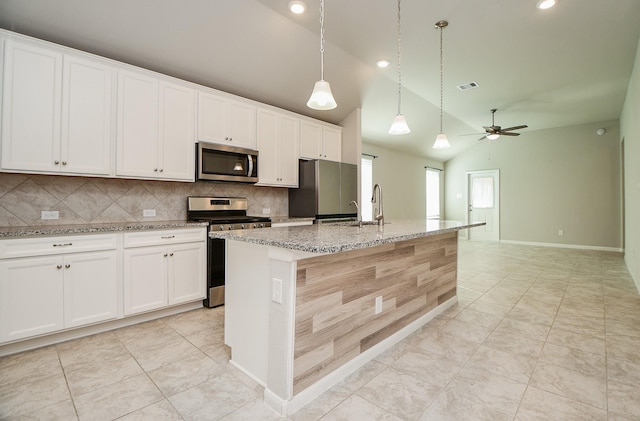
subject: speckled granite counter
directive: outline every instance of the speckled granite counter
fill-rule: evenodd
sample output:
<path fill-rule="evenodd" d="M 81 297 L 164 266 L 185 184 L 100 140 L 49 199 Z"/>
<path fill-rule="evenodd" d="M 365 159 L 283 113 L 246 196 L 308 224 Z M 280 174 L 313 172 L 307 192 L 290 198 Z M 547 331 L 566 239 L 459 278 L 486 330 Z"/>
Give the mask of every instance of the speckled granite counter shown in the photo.
<path fill-rule="evenodd" d="M 248 242 L 263 245 L 314 253 L 333 253 L 370 247 L 378 245 L 445 233 L 482 225 L 485 223 L 465 224 L 457 221 L 437 220 L 403 220 L 386 223 L 381 231 L 377 225 L 352 226 L 350 223 L 316 224 L 309 226 L 281 227 L 241 231 L 219 232 L 212 232 L 209 236 Z"/>
<path fill-rule="evenodd" d="M 167 221 L 147 221 L 143 222 L 131 222 L 100 224 L 43 226 L 0 227 L 0 239 L 21 238 L 43 236 L 54 236 L 71 235 L 93 233 L 103 233 L 121 231 L 128 231 L 151 230 L 182 228 L 188 227 L 207 226 L 207 222 Z"/>

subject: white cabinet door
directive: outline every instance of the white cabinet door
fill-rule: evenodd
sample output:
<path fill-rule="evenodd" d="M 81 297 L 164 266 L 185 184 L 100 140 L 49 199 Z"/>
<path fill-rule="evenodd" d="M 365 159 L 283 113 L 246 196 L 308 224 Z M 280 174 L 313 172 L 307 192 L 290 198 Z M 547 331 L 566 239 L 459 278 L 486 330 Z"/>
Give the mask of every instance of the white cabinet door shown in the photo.
<path fill-rule="evenodd" d="M 2 128 L 2 169 L 14 170 L 41 171 L 48 172 L 57 171 L 60 158 L 60 136 L 62 69 L 63 55 L 54 51 L 8 40 L 5 47 Z"/>
<path fill-rule="evenodd" d="M 65 54 L 64 59 L 62 105 L 62 127 L 60 161 L 60 171 L 67 173 L 102 175 L 110 175 L 112 158 L 111 153 L 112 138 L 111 133 L 112 111 L 112 69 L 100 63 Z"/>
<path fill-rule="evenodd" d="M 232 145 L 243 147 L 255 150 L 257 146 L 256 115 L 256 107 L 252 105 L 234 101 L 227 103 L 226 118 Z"/>
<path fill-rule="evenodd" d="M 278 117 L 275 113 L 264 110 L 259 110 L 257 116 L 257 124 L 259 161 L 258 172 L 259 180 L 258 184 L 263 185 L 279 185 L 279 160 L 278 123 Z"/>
<path fill-rule="evenodd" d="M 191 181 L 195 181 L 195 133 L 194 129 L 195 119 L 195 91 L 189 88 L 178 85 L 161 82 L 160 87 L 160 148 L 159 165 L 162 178 Z"/>
<path fill-rule="evenodd" d="M 280 117 L 279 133 L 280 151 L 279 156 L 280 162 L 279 166 L 280 170 L 280 181 L 283 186 L 298 188 L 298 169 L 299 147 L 299 135 L 300 131 L 298 119 L 287 116 Z"/>
<path fill-rule="evenodd" d="M 117 291 L 118 279 L 117 275 L 116 250 L 74 254 L 65 256 L 63 269 L 64 277 L 64 322 L 65 328 L 74 327 L 116 318 L 117 314 Z"/>
<path fill-rule="evenodd" d="M 206 242 L 200 242 L 198 243 L 189 243 L 172 245 L 169 249 L 168 270 L 169 305 L 178 304 L 205 298 L 206 294 L 206 270 L 207 266 L 206 257 Z"/>
<path fill-rule="evenodd" d="M 124 314 L 129 315 L 164 307 L 167 305 L 167 268 L 168 254 L 165 246 L 157 246 L 153 247 L 143 247 L 124 250 Z"/>
<path fill-rule="evenodd" d="M 300 158 L 313 159 L 321 159 L 322 129 L 321 125 L 302 120 L 300 124 L 300 146 L 299 150 L 300 154 Z"/>
<path fill-rule="evenodd" d="M 55 331 L 63 328 L 63 260 L 60 256 L 40 257 L 0 260 L 0 342 L 6 342 Z"/>
<path fill-rule="evenodd" d="M 159 83 L 157 79 L 137 73 L 120 71 L 118 78 L 118 111 L 117 134 L 117 175 L 147 178 L 152 177 L 158 177 L 160 169 L 158 165 L 159 97 Z"/>
<path fill-rule="evenodd" d="M 329 160 L 337 162 L 341 162 L 342 133 L 340 129 L 331 127 L 324 126 L 323 130 L 322 151 L 323 159 Z"/>
<path fill-rule="evenodd" d="M 243 147 L 255 150 L 257 146 L 256 121 L 256 107 L 249 103 L 245 103 L 203 92 L 198 92 L 198 107 L 197 140 L 221 144 Z"/>

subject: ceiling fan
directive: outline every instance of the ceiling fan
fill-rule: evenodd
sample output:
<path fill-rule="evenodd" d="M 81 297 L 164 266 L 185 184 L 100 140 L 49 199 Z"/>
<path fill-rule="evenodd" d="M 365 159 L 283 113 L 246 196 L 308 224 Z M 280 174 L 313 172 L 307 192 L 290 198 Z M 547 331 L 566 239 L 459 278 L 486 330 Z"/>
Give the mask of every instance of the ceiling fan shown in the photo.
<path fill-rule="evenodd" d="M 495 113 L 498 109 L 491 109 L 492 117 L 492 122 L 491 126 L 483 126 L 485 130 L 484 135 L 477 140 L 482 140 L 486 138 L 490 140 L 498 139 L 501 135 L 508 136 L 518 136 L 521 134 L 513 132 L 513 130 L 517 130 L 529 127 L 526 125 L 522 125 L 505 128 L 495 125 L 494 118 Z"/>

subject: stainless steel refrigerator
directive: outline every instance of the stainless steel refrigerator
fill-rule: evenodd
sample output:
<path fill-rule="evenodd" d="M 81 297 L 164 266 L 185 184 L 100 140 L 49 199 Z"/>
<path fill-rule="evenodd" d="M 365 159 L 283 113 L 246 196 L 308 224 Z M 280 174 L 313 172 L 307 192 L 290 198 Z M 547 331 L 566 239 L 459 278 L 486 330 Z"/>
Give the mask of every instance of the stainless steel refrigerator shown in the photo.
<path fill-rule="evenodd" d="M 289 189 L 289 217 L 314 217 L 318 219 L 344 219 L 357 217 L 357 209 L 350 201 L 357 201 L 357 165 L 324 160 L 299 161 L 299 189 Z"/>

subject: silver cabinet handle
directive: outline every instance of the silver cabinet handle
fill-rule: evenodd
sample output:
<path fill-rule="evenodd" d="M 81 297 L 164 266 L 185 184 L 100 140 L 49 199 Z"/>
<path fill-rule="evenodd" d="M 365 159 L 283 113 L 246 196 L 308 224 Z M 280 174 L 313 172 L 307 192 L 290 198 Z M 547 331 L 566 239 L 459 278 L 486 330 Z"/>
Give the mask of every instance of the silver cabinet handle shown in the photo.
<path fill-rule="evenodd" d="M 161 236 L 161 239 L 170 239 L 175 238 L 175 235 L 172 235 L 168 236 Z"/>
<path fill-rule="evenodd" d="M 153 172 L 154 170 L 154 172 L 158 172 L 158 168 L 154 168 Z"/>
<path fill-rule="evenodd" d="M 53 244 L 53 247 L 61 247 L 72 246 L 72 243 L 56 243 L 58 244 Z"/>
<path fill-rule="evenodd" d="M 160 169 L 159 172 L 163 172 L 163 169 Z"/>
<path fill-rule="evenodd" d="M 56 160 L 54 162 L 55 165 L 59 165 L 60 161 Z"/>
<path fill-rule="evenodd" d="M 65 267 L 67 269 L 71 268 L 70 267 L 70 264 L 66 264 Z"/>
<path fill-rule="evenodd" d="M 61 269 L 62 267 L 62 265 L 57 265 L 56 267 L 57 269 Z"/>
<path fill-rule="evenodd" d="M 169 256 L 173 257 L 174 253 L 173 252 L 169 254 Z"/>
<path fill-rule="evenodd" d="M 163 257 L 167 257 L 168 255 L 169 254 L 165 253 L 164 252 Z"/>
<path fill-rule="evenodd" d="M 66 161 L 62 161 L 62 165 L 67 165 L 67 162 Z"/>

